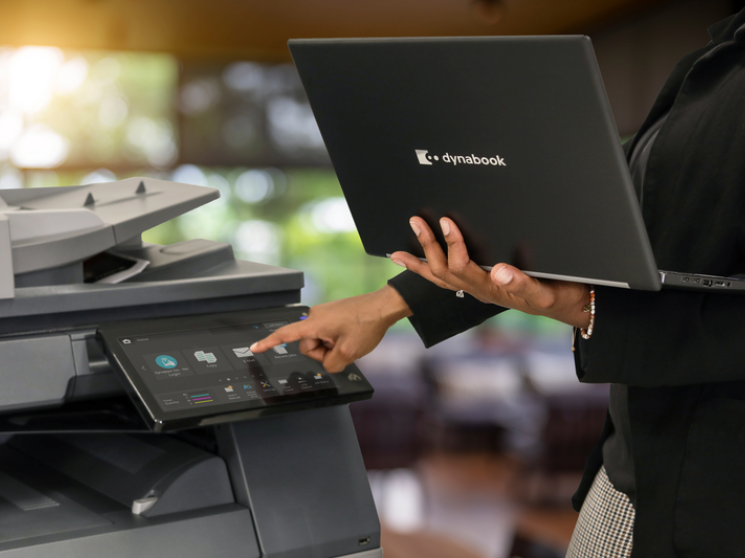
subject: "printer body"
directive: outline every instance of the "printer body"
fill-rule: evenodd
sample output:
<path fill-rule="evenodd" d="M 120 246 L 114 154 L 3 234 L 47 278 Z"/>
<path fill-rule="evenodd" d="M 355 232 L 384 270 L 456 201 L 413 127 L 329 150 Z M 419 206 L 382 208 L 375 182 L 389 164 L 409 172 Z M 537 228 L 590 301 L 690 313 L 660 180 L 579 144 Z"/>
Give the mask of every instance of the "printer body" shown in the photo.
<path fill-rule="evenodd" d="M 0 558 L 97 558 L 101 557 L 214 558 L 381 558 L 380 527 L 347 403 L 372 396 L 368 383 L 353 365 L 339 381 L 311 368 L 297 351 L 282 349 L 270 358 L 253 355 L 238 341 L 301 316 L 302 272 L 235 259 L 231 245 L 201 239 L 165 246 L 143 243 L 140 233 L 220 196 L 214 189 L 147 178 L 134 178 L 112 183 L 60 188 L 0 190 Z M 225 340 L 221 348 L 192 350 L 201 335 Z M 180 351 L 160 349 L 180 339 Z M 120 331 L 134 332 L 122 339 Z"/>

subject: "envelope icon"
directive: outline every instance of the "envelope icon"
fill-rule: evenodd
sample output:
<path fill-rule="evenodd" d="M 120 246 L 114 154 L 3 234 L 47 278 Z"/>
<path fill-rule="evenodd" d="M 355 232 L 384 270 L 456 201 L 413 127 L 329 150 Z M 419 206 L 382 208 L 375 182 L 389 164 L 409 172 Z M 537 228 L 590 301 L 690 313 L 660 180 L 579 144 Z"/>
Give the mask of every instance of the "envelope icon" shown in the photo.
<path fill-rule="evenodd" d="M 250 351 L 249 347 L 242 347 L 240 348 L 233 348 L 232 350 L 234 353 L 236 357 L 241 358 L 253 357 L 254 356 L 252 352 Z"/>

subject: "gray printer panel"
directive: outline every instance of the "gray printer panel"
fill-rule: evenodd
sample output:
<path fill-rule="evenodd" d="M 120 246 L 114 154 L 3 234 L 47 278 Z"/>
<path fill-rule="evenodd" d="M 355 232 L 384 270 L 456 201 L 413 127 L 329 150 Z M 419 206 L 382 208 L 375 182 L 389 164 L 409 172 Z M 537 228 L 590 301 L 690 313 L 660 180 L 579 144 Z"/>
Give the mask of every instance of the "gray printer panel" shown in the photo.
<path fill-rule="evenodd" d="M 41 315 L 0 320 L 0 379 L 4 388 L 0 391 L 0 413 L 56 406 L 70 401 L 115 395 L 124 391 L 104 354 L 102 345 L 96 337 L 97 325 L 90 325 L 122 320 L 136 320 L 160 318 L 167 316 L 192 315 L 277 307 L 300 303 L 300 289 L 289 291 L 179 302 L 167 304 L 135 306 L 56 315 Z M 2 335 L 3 325 L 23 329 L 28 332 L 61 329 L 57 334 Z"/>
<path fill-rule="evenodd" d="M 99 324 L 126 321 L 267 308 L 299 303 L 304 280 L 302 272 L 235 259 L 230 245 L 204 240 L 193 240 L 169 246 L 160 246 L 138 243 L 120 247 L 123 252 L 151 261 L 151 269 L 130 281 L 112 285 L 76 283 L 17 288 L 13 299 L 0 300 L 0 376 L 3 388 L 0 392 L 0 413 L 56 406 L 69 401 L 112 396 L 122 392 L 121 384 L 111 369 L 95 336 Z"/>
<path fill-rule="evenodd" d="M 0 376 L 3 388 L 0 392 L 0 412 L 59 404 L 65 399 L 71 381 L 75 376 L 75 365 L 70 336 L 65 334 L 16 337 L 0 340 Z"/>

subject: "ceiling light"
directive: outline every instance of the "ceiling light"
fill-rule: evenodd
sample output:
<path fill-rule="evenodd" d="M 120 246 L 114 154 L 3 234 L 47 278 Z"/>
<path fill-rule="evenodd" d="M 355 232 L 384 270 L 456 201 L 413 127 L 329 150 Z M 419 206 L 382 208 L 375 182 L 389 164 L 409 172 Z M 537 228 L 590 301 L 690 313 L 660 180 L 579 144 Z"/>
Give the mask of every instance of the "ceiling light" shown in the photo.
<path fill-rule="evenodd" d="M 478 18 L 483 22 L 487 24 L 492 25 L 499 23 L 502 19 L 505 11 L 502 0 L 473 0 L 473 8 Z"/>

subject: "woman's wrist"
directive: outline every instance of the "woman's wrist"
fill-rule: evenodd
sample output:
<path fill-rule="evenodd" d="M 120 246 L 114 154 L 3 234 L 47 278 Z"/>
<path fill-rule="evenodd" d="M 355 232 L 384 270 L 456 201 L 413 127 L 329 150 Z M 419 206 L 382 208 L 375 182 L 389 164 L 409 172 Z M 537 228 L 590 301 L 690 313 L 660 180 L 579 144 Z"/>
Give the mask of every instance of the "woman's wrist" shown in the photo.
<path fill-rule="evenodd" d="M 576 302 L 566 309 L 565 314 L 554 318 L 574 327 L 586 330 L 590 326 L 592 319 L 592 315 L 586 310 L 590 305 L 592 301 L 591 293 L 591 289 L 588 285 L 583 285 L 582 294 Z"/>
<path fill-rule="evenodd" d="M 378 301 L 381 318 L 390 325 L 392 325 L 402 319 L 413 315 L 413 313 L 403 298 L 395 288 L 388 284 L 374 293 Z"/>

